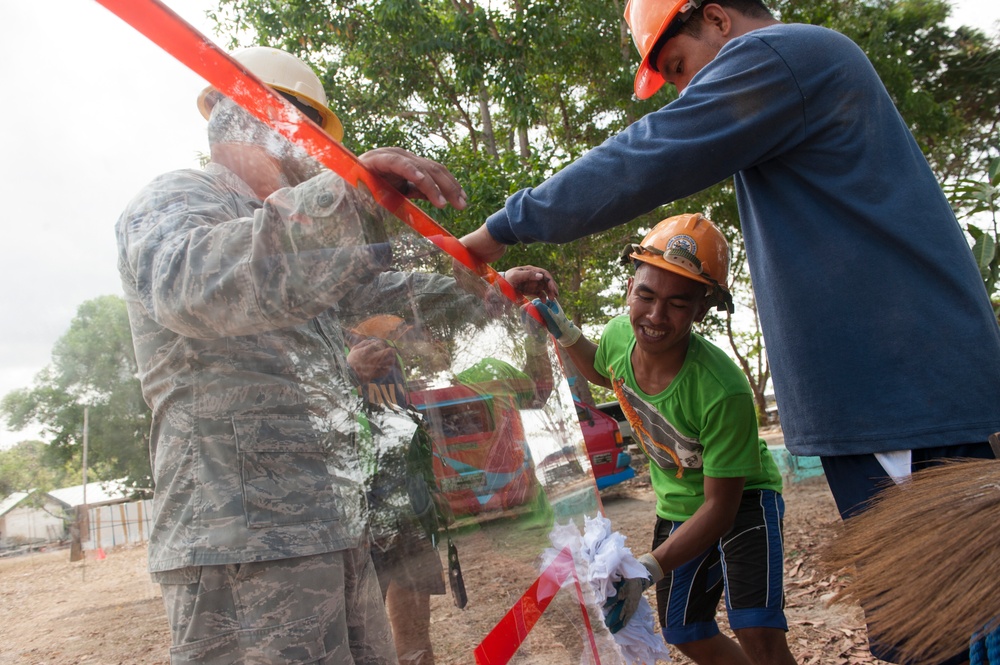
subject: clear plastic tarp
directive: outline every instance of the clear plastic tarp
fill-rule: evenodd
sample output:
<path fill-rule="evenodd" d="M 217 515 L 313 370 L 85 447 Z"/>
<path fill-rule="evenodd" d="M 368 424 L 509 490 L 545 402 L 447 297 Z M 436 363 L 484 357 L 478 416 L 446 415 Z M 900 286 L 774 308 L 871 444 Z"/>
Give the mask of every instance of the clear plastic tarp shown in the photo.
<path fill-rule="evenodd" d="M 293 557 L 363 542 L 370 548 L 392 626 L 404 662 L 417 662 L 422 643 L 431 645 L 436 663 L 616 663 L 624 659 L 603 623 L 596 590 L 579 550 L 579 536 L 602 510 L 580 421 L 588 412 L 575 402 L 551 337 L 502 282 L 468 268 L 452 254 L 379 205 L 366 186 L 354 187 L 233 102 L 222 98 L 207 125 L 213 144 L 260 146 L 268 158 L 238 157 L 166 174 L 135 194 L 117 225 L 118 258 L 146 397 L 153 409 L 152 453 L 156 490 L 149 566 L 159 582 L 192 565 Z M 135 108 L 158 103 L 150 92 L 136 91 Z M 120 4 L 141 15 L 145 1 Z M 348 625 L 363 625 L 366 617 L 348 617 Z M 67 76 L 82 76 L 67 60 Z M 292 111 L 281 122 L 299 122 Z M 420 616 L 429 596 L 429 617 Z"/>

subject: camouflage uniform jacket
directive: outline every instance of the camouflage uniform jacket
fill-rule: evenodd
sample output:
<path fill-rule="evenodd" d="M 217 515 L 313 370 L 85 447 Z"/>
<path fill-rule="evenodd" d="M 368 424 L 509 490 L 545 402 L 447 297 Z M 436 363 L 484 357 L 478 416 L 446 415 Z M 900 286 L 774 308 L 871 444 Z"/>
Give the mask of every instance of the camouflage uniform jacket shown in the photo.
<path fill-rule="evenodd" d="M 365 501 L 356 445 L 358 400 L 350 382 L 340 317 L 347 306 L 370 309 L 373 295 L 400 287 L 399 273 L 384 272 L 391 253 L 378 239 L 382 210 L 332 173 L 323 173 L 297 187 L 280 189 L 262 202 L 245 183 L 224 167 L 210 163 L 205 171 L 182 170 L 156 178 L 129 205 L 117 223 L 119 263 L 144 396 L 152 411 L 150 450 L 155 486 L 149 561 L 150 571 L 304 556 L 358 546 L 365 532 Z"/>

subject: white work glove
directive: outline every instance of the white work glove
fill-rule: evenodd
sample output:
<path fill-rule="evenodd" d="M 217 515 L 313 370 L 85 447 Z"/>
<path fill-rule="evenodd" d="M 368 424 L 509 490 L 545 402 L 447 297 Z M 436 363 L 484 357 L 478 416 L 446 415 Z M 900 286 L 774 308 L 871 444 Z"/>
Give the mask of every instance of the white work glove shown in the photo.
<path fill-rule="evenodd" d="M 613 584 L 617 595 L 608 598 L 604 605 L 605 623 L 612 634 L 616 633 L 628 623 L 637 610 L 644 591 L 664 577 L 662 569 L 650 552 L 638 557 L 639 562 L 643 564 L 649 574 L 649 578 L 633 578 L 623 579 Z"/>
<path fill-rule="evenodd" d="M 582 335 L 582 331 L 566 317 L 564 311 L 556 300 L 550 299 L 544 301 L 535 298 L 532 302 L 542 317 L 548 330 L 561 346 L 567 347 L 576 343 Z"/>

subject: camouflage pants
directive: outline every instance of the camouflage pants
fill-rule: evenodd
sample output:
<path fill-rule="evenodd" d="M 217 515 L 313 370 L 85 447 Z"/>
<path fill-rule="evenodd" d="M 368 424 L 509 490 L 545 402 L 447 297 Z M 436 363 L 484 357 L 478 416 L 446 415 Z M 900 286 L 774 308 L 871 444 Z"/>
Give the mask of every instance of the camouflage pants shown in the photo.
<path fill-rule="evenodd" d="M 153 574 L 153 581 L 160 583 L 172 635 L 171 664 L 236 665 L 384 665 L 397 663 L 395 650 L 377 579 L 367 547 L 277 561 L 186 568 Z"/>

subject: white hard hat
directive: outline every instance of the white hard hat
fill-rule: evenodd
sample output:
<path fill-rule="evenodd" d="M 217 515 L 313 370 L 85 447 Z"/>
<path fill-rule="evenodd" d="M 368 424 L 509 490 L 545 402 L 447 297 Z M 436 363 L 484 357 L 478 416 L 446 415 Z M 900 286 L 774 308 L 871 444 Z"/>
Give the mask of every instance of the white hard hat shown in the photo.
<path fill-rule="evenodd" d="M 311 67 L 297 57 L 285 51 L 269 47 L 259 46 L 244 49 L 232 54 L 233 58 L 243 65 L 252 73 L 274 89 L 292 96 L 299 102 L 300 111 L 303 105 L 318 113 L 321 127 L 337 141 L 343 140 L 343 128 L 339 119 L 327 106 L 327 99 L 325 91 L 320 80 Z M 207 119 L 214 103 L 209 96 L 216 88 L 209 86 L 202 91 L 197 102 L 202 115 Z"/>

